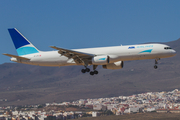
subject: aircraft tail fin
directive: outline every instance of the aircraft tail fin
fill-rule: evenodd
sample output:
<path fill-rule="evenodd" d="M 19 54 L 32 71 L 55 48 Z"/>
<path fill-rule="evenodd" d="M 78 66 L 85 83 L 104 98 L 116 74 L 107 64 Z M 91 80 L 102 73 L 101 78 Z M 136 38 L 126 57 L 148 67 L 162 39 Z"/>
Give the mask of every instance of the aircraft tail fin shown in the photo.
<path fill-rule="evenodd" d="M 15 47 L 19 57 L 20 56 L 21 56 L 29 54 L 37 53 L 41 52 L 29 41 L 15 28 L 11 28 L 7 30 L 9 31 L 9 32 Z"/>

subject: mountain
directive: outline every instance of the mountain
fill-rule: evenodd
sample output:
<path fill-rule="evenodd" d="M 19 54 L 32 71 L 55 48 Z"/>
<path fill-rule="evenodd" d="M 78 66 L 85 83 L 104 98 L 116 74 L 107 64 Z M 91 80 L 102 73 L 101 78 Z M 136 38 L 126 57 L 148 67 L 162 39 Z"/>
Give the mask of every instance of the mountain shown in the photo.
<path fill-rule="evenodd" d="M 108 70 L 104 69 L 100 66 L 98 66 L 99 75 L 90 76 L 89 73 L 84 74 L 80 73 L 83 66 L 55 67 L 44 67 L 27 65 L 23 64 L 13 63 L 5 63 L 0 65 L 0 102 L 0 106 L 5 105 L 13 105 L 36 104 L 40 104 L 48 102 L 56 102 L 69 101 L 86 98 L 93 98 L 108 97 L 126 95 L 130 95 L 144 92 L 155 91 L 169 91 L 175 89 L 180 89 L 180 39 L 164 44 L 167 44 L 177 51 L 177 55 L 175 57 L 162 59 L 160 60 L 158 65 L 158 69 L 154 69 L 154 60 L 127 61 L 124 62 L 124 68 L 117 70 Z M 1 99 L 7 99 L 7 101 L 2 101 Z"/>

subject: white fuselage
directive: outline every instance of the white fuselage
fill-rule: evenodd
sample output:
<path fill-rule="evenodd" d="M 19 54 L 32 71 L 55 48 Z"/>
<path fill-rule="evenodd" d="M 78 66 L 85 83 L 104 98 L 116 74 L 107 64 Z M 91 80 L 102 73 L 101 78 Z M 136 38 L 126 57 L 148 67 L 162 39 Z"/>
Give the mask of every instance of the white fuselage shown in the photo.
<path fill-rule="evenodd" d="M 172 49 L 164 49 L 167 47 L 171 48 L 170 47 L 164 44 L 142 44 L 138 45 L 129 45 L 125 46 L 105 47 L 94 48 L 78 49 L 72 49 L 75 51 L 81 52 L 83 53 L 92 54 L 96 56 L 104 55 L 108 55 L 110 58 L 110 63 L 113 63 L 119 61 L 141 60 L 148 59 L 153 59 L 166 58 L 171 57 L 176 55 L 176 51 Z M 25 55 L 21 57 L 25 57 L 31 59 L 29 60 L 19 60 L 15 58 L 11 58 L 11 61 L 13 61 L 21 63 L 34 65 L 45 66 L 62 66 L 77 65 L 73 59 L 71 58 L 66 57 L 58 53 L 58 51 L 48 51 L 46 52 L 41 52 L 33 54 Z"/>

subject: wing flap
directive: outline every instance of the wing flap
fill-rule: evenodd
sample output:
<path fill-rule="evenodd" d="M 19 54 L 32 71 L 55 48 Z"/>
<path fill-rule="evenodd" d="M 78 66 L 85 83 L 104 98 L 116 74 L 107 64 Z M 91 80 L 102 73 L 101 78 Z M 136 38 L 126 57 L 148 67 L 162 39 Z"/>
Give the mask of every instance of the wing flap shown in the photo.
<path fill-rule="evenodd" d="M 60 54 L 65 55 L 65 53 L 67 57 L 68 56 L 72 57 L 73 55 L 77 55 L 83 57 L 92 57 L 95 55 L 85 53 L 72 50 L 61 48 L 54 46 L 50 46 L 50 47 L 55 49 L 59 51 Z"/>
<path fill-rule="evenodd" d="M 57 47 L 55 46 L 49 46 L 52 48 L 58 50 L 58 53 L 69 58 L 73 58 L 76 63 L 79 64 L 87 64 L 89 59 L 90 59 L 95 56 L 91 54 L 90 54 L 77 51 L 71 50 L 66 49 Z"/>
<path fill-rule="evenodd" d="M 23 57 L 18 56 L 5 53 L 2 55 L 5 55 L 9 57 L 13 57 L 18 59 L 29 60 L 30 60 L 30 59 Z"/>

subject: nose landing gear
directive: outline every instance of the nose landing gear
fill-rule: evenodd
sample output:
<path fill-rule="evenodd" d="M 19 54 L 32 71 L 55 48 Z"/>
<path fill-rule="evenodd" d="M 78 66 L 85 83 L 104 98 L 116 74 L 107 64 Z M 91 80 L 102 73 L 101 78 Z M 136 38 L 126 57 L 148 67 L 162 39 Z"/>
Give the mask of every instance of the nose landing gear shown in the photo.
<path fill-rule="evenodd" d="M 154 65 L 154 69 L 157 69 L 159 67 L 156 65 Z"/>
<path fill-rule="evenodd" d="M 160 58 L 156 58 L 158 59 L 155 59 L 155 62 L 154 69 L 157 69 L 158 68 L 157 63 L 158 65 L 158 60 L 160 60 Z"/>

